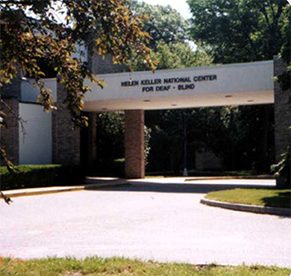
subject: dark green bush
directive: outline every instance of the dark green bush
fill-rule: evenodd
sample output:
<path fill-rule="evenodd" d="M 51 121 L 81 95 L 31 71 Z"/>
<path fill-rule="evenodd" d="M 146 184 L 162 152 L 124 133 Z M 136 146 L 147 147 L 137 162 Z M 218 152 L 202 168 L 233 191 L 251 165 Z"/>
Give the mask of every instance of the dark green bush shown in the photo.
<path fill-rule="evenodd" d="M 9 172 L 6 167 L 0 167 L 0 181 L 2 190 L 27 188 L 38 187 L 56 186 L 71 185 L 81 184 L 84 178 L 84 174 L 82 170 L 79 166 L 73 166 L 51 165 L 21 165 L 15 167 L 15 172 Z"/>

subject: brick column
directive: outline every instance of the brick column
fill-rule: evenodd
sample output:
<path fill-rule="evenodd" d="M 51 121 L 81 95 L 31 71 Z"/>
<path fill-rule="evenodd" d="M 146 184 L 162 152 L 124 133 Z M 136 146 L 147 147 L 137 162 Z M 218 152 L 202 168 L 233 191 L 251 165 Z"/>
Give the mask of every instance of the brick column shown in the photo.
<path fill-rule="evenodd" d="M 274 105 L 275 113 L 275 141 L 276 157 L 276 161 L 279 161 L 281 155 L 286 149 L 289 144 L 290 146 L 291 132 L 288 128 L 291 124 L 291 89 L 283 91 L 279 83 L 276 80 L 274 85 L 275 91 L 274 90 L 275 95 L 275 107 Z M 283 73 L 286 69 L 286 67 L 282 60 L 274 58 L 274 75 L 277 76 Z"/>
<path fill-rule="evenodd" d="M 96 140 L 97 131 L 96 126 L 96 118 L 97 114 L 92 112 L 91 112 L 87 114 L 89 122 L 88 129 L 88 142 L 87 146 L 88 158 L 88 164 L 91 165 L 95 163 L 97 158 L 96 153 L 97 155 Z"/>
<path fill-rule="evenodd" d="M 53 113 L 53 162 L 58 164 L 71 165 L 76 165 L 80 164 L 80 128 L 74 128 L 69 111 L 65 107 L 63 103 L 66 93 L 62 85 L 58 83 L 57 88 L 57 102 L 58 110 Z"/>
<path fill-rule="evenodd" d="M 13 162 L 14 164 L 18 164 L 19 160 L 19 102 L 17 98 L 9 98 L 11 99 L 6 99 L 4 100 L 7 105 L 9 108 L 5 106 L 1 106 L 2 111 L 7 114 L 6 120 L 7 126 L 0 129 L 0 137 L 1 145 L 6 149 L 6 153 L 9 160 Z M 0 163 L 4 163 L 2 159 Z"/>
<path fill-rule="evenodd" d="M 289 128 L 291 125 L 291 89 L 290 87 L 286 90 L 283 91 L 279 83 L 276 80 L 274 86 L 275 102 L 274 106 L 275 114 L 275 147 L 276 163 L 281 159 L 281 154 L 285 152 L 288 146 L 291 146 L 291 129 Z M 281 74 L 286 71 L 286 66 L 282 60 L 275 57 L 274 60 L 274 76 L 277 76 Z M 285 180 L 278 179 L 280 186 L 280 182 Z M 290 172 L 291 174 L 291 167 Z"/>
<path fill-rule="evenodd" d="M 144 149 L 144 110 L 129 110 L 125 112 L 125 174 L 127 178 L 144 178 L 145 174 Z"/>

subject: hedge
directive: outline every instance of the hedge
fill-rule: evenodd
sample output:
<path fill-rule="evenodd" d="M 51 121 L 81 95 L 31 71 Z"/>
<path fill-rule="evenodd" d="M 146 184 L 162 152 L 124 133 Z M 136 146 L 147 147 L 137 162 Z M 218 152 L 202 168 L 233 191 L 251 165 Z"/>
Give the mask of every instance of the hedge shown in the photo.
<path fill-rule="evenodd" d="M 0 178 L 1 190 L 18 189 L 25 188 L 42 187 L 53 186 L 72 185 L 81 184 L 84 178 L 84 174 L 82 170 L 79 166 L 73 166 L 51 165 L 21 165 L 15 167 L 15 172 L 9 172 L 6 167 L 0 167 Z"/>

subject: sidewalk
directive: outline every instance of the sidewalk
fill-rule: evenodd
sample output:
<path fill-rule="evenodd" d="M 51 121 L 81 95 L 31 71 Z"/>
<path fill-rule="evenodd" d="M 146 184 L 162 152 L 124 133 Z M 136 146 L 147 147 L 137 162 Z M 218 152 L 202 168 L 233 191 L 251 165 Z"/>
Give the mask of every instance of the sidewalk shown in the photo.
<path fill-rule="evenodd" d="M 89 189 L 95 189 L 107 187 L 123 185 L 127 183 L 128 182 L 124 179 L 112 178 L 107 178 L 87 177 L 85 181 L 86 185 L 66 186 L 61 186 L 43 187 L 33 188 L 19 189 L 3 191 L 4 195 L 11 198 L 16 197 L 29 196 L 47 194 L 66 192 L 75 191 L 79 191 Z M 0 197 L 1 199 L 1 194 Z"/>

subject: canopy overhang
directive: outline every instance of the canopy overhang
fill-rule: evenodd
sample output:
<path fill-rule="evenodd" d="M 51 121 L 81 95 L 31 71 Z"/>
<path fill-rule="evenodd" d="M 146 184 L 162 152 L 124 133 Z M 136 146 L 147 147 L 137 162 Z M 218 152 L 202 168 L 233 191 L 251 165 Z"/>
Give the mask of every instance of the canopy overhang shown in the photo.
<path fill-rule="evenodd" d="M 274 103 L 274 76 L 273 61 L 262 61 L 260 62 L 244 63 L 182 69 L 165 70 L 137 72 L 132 72 L 98 75 L 97 78 L 104 81 L 105 87 L 102 89 L 94 83 L 86 81 L 87 85 L 91 86 L 92 91 L 86 94 L 84 111 L 100 111 L 129 110 L 135 110 L 139 109 L 144 110 L 163 109 L 186 108 L 220 106 L 241 105 L 269 104 Z"/>

